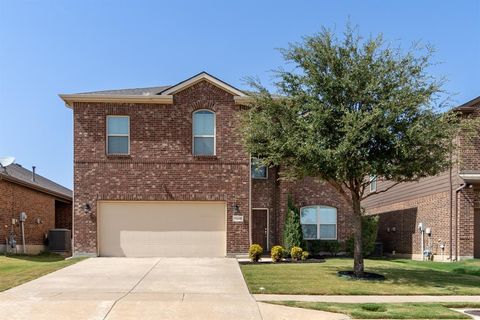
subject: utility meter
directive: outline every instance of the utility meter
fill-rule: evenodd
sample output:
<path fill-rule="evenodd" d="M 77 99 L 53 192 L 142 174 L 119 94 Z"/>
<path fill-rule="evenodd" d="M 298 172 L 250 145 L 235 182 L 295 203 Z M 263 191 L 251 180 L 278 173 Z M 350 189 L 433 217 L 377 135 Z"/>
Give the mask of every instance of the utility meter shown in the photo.
<path fill-rule="evenodd" d="M 25 212 L 21 212 L 19 217 L 19 221 L 23 222 L 26 221 L 27 217 L 26 213 Z"/>

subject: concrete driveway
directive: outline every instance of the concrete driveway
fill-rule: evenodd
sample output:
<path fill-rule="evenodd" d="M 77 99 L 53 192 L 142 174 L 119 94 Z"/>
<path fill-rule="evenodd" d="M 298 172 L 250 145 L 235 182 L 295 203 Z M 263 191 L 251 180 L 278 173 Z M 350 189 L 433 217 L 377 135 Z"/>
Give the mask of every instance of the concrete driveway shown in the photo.
<path fill-rule="evenodd" d="M 232 259 L 214 258 L 93 258 L 81 262 L 4 292 L 0 294 L 0 319 L 150 319 L 262 319 L 257 304 L 249 293 L 236 260 Z"/>

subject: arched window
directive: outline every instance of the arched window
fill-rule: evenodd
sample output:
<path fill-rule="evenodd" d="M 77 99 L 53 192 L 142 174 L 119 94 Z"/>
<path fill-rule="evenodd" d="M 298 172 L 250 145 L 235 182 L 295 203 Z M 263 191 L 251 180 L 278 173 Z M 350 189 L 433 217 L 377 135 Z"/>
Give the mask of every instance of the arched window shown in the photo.
<path fill-rule="evenodd" d="M 216 138 L 215 137 L 215 113 L 211 111 L 207 110 L 198 110 L 193 113 L 193 155 L 215 155 Z"/>
<path fill-rule="evenodd" d="M 312 239 L 333 240 L 337 239 L 337 209 L 333 207 L 318 205 L 313 206 L 309 206 L 301 208 L 301 221 L 304 239 Z"/>

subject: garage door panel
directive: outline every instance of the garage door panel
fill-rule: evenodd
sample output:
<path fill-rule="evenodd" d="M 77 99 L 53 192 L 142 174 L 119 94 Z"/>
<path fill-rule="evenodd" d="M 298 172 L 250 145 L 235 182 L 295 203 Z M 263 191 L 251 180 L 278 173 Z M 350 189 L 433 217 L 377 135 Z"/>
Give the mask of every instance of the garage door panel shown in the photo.
<path fill-rule="evenodd" d="M 115 256 L 142 257 L 154 256 L 221 257 L 226 255 L 225 203 L 221 202 L 135 202 L 99 202 L 99 252 L 101 256 Z"/>

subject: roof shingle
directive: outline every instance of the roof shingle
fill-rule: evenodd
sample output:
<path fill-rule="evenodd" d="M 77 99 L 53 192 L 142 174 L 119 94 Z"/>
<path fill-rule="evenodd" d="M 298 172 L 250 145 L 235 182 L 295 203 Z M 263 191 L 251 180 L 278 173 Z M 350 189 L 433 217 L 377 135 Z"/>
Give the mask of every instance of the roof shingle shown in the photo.
<path fill-rule="evenodd" d="M 8 166 L 3 168 L 0 167 L 0 179 L 4 178 L 11 181 L 16 182 L 32 187 L 36 189 L 45 190 L 45 192 L 50 193 L 57 194 L 63 198 L 72 199 L 72 190 L 69 189 L 46 178 L 36 173 L 35 176 L 35 181 L 32 180 L 33 172 L 29 170 L 24 168 L 18 164 L 12 164 Z"/>
<path fill-rule="evenodd" d="M 77 93 L 80 94 L 84 94 L 107 95 L 138 95 L 143 96 L 156 95 L 165 90 L 171 87 L 172 86 L 158 86 L 154 87 L 136 88 L 127 89 L 107 90 L 101 91 L 87 92 Z"/>

